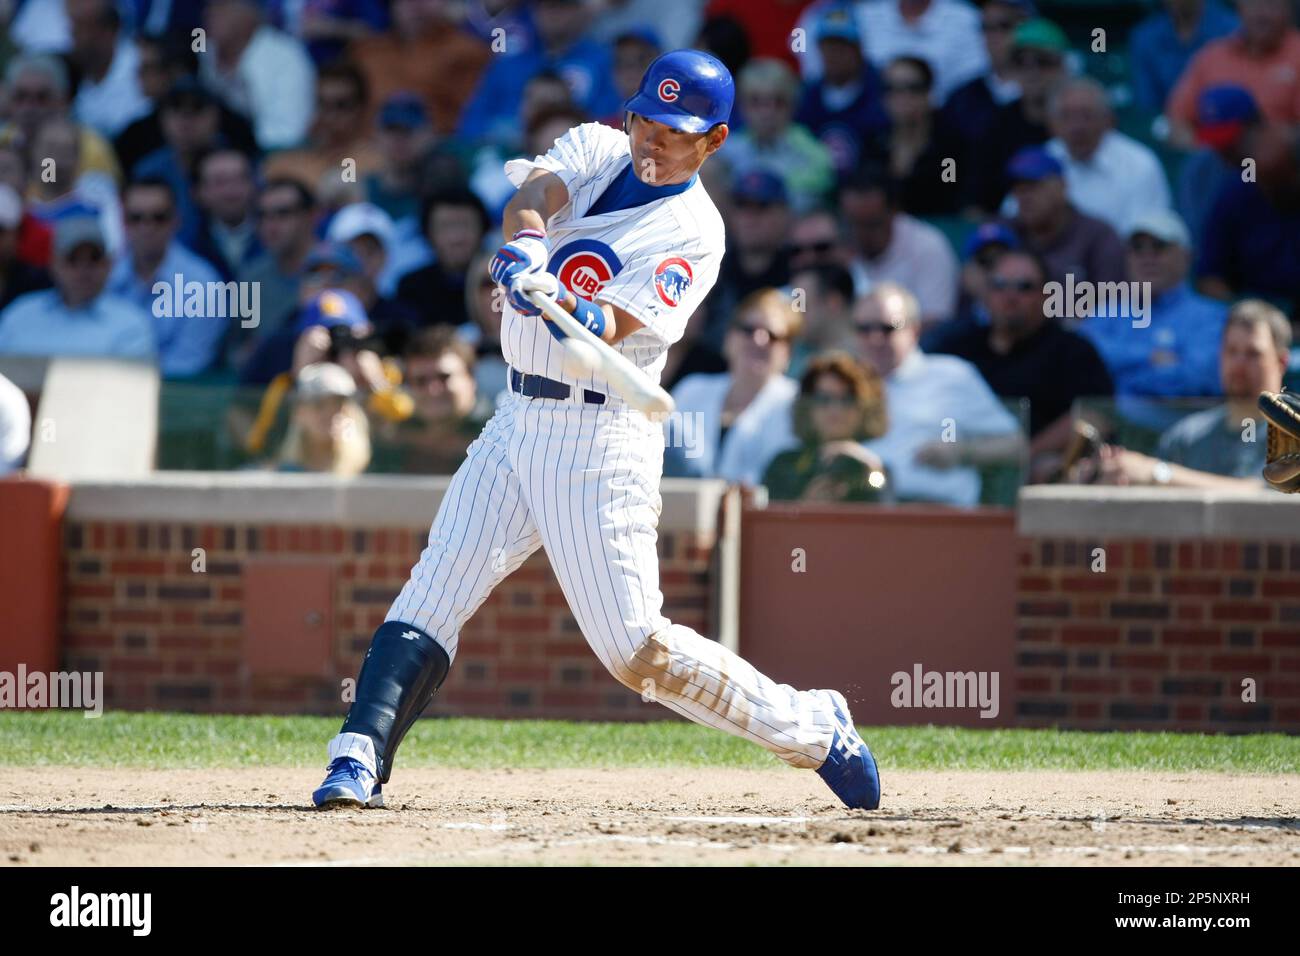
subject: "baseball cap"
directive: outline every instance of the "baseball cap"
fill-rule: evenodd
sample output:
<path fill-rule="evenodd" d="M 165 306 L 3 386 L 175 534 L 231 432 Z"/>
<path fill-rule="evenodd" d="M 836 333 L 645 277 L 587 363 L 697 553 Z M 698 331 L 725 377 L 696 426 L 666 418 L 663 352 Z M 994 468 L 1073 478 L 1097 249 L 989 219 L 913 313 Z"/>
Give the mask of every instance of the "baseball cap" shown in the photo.
<path fill-rule="evenodd" d="M 332 242 L 345 243 L 364 235 L 373 235 L 388 250 L 394 235 L 394 225 L 390 216 L 376 205 L 366 202 L 359 202 L 342 207 L 331 220 L 325 237 Z"/>
<path fill-rule="evenodd" d="M 1019 241 L 1014 233 L 1006 224 L 999 222 L 986 222 L 978 227 L 967 239 L 963 248 L 963 259 L 970 259 L 990 245 L 1002 245 L 1009 249 L 1018 249 L 1020 245 Z"/>
<path fill-rule="evenodd" d="M 0 184 L 0 228 L 12 229 L 18 226 L 22 219 L 23 209 L 23 203 L 21 198 L 15 190 L 6 184 Z"/>
<path fill-rule="evenodd" d="M 1226 84 L 1207 87 L 1198 97 L 1196 107 L 1196 138 L 1202 143 L 1216 149 L 1225 149 L 1235 144 L 1248 124 L 1259 119 L 1260 114 L 1255 100 L 1251 93 L 1241 86 Z"/>
<path fill-rule="evenodd" d="M 107 247 L 105 237 L 98 219 L 84 216 L 76 216 L 59 221 L 55 224 L 53 245 L 55 254 L 60 257 L 66 256 L 79 246 L 92 245 L 104 251 Z"/>
<path fill-rule="evenodd" d="M 312 298 L 300 311 L 295 332 L 300 333 L 314 326 L 322 326 L 328 328 L 339 326 L 355 327 L 366 324 L 369 320 L 364 307 L 354 294 L 345 290 L 337 289 L 326 289 Z"/>
<path fill-rule="evenodd" d="M 398 92 L 389 97 L 381 106 L 378 121 L 380 127 L 390 128 L 415 129 L 423 128 L 429 124 L 428 116 L 423 102 L 416 94 L 408 92 Z"/>
<path fill-rule="evenodd" d="M 1051 21 L 1043 18 L 1025 20 L 1017 26 L 1013 35 L 1012 48 L 1026 48 L 1044 50 L 1063 55 L 1070 51 L 1070 45 L 1067 37 L 1060 27 Z"/>
<path fill-rule="evenodd" d="M 353 397 L 357 390 L 353 376 L 338 364 L 322 362 L 306 365 L 299 371 L 296 381 L 296 391 L 299 399 L 310 399 L 328 396 Z"/>
<path fill-rule="evenodd" d="M 1038 181 L 1056 176 L 1062 176 L 1064 172 L 1062 164 L 1044 148 L 1035 146 L 1023 148 L 1013 155 L 1006 168 L 1007 178 L 1013 182 Z"/>
<path fill-rule="evenodd" d="M 1174 244 L 1186 248 L 1192 247 L 1190 233 L 1182 218 L 1173 211 L 1161 209 L 1147 211 L 1136 216 L 1129 224 L 1125 232 L 1125 238 L 1131 238 L 1137 234 L 1149 235 L 1163 242 Z"/>
<path fill-rule="evenodd" d="M 308 273 L 323 266 L 330 266 L 350 275 L 360 275 L 363 271 L 360 261 L 348 246 L 341 242 L 325 241 L 316 244 L 308 255 L 303 266 L 303 271 Z"/>
<path fill-rule="evenodd" d="M 844 5 L 836 4 L 825 9 L 818 18 L 814 30 L 814 36 L 818 42 L 828 39 L 840 39 L 856 43 L 860 43 L 860 36 L 852 8 Z"/>
<path fill-rule="evenodd" d="M 740 174 L 735 181 L 732 190 L 732 198 L 736 201 L 769 204 L 788 204 L 788 195 L 784 182 L 778 175 L 766 169 L 752 169 Z"/>

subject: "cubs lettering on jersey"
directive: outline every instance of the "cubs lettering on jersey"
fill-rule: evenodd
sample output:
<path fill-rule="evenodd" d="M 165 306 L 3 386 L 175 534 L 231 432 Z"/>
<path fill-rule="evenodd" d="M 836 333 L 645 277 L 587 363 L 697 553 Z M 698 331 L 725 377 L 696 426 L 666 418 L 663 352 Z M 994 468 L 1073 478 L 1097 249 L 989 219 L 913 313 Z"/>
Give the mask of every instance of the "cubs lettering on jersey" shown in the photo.
<path fill-rule="evenodd" d="M 715 284 L 725 246 L 724 224 L 702 184 L 631 209 L 616 209 L 590 217 L 585 213 L 632 160 L 626 133 L 593 122 L 575 127 L 559 138 L 545 155 L 506 163 L 506 174 L 518 186 L 535 169 L 545 169 L 563 180 L 570 201 L 546 223 L 552 251 L 548 270 L 576 295 L 591 301 L 606 302 L 632 315 L 646 326 L 614 346 L 658 382 L 670 346 L 683 336 L 688 319 Z M 502 324 L 502 350 L 507 363 L 525 372 L 543 375 L 583 389 L 612 393 L 604 378 L 573 379 L 564 372 L 562 348 L 535 317 L 519 316 L 507 303 Z M 667 98 L 680 95 L 673 80 L 660 83 L 660 95 Z"/>

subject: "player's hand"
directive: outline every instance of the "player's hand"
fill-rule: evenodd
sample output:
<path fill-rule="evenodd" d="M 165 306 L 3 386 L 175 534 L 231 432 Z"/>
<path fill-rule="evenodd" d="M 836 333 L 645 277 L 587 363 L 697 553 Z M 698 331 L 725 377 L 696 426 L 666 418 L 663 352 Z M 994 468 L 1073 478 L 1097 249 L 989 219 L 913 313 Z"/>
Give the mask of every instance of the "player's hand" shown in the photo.
<path fill-rule="evenodd" d="M 490 277 L 504 290 L 508 291 L 513 280 L 520 275 L 544 271 L 549 255 L 549 244 L 543 235 L 529 231 L 521 231 L 509 242 L 499 248 L 488 267 Z"/>
<path fill-rule="evenodd" d="M 508 297 L 513 307 L 522 315 L 540 315 L 540 309 L 536 308 L 527 297 L 526 293 L 539 293 L 546 297 L 557 300 L 562 306 L 567 307 L 570 292 L 560 285 L 556 277 L 546 272 L 531 272 L 516 276 L 509 285 Z"/>

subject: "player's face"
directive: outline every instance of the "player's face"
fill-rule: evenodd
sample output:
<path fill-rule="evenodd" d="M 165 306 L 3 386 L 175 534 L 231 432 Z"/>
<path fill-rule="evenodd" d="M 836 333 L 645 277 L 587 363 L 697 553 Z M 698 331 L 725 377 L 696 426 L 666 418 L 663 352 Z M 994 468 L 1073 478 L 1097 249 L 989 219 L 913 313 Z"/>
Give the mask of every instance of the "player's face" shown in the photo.
<path fill-rule="evenodd" d="M 671 185 L 686 182 L 699 168 L 707 157 L 719 149 L 727 137 L 728 129 L 724 123 L 705 133 L 691 133 L 680 131 L 658 122 L 633 114 L 628 127 L 635 173 L 641 181 L 649 185 Z"/>

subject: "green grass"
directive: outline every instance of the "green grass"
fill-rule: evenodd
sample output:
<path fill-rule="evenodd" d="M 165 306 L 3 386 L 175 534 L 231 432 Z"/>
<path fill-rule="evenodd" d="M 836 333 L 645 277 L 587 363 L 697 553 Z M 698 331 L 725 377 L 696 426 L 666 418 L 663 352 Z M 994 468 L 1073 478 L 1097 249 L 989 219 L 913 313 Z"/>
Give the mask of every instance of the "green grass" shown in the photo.
<path fill-rule="evenodd" d="M 262 765 L 304 767 L 324 764 L 326 742 L 339 728 L 335 717 L 207 716 L 184 714 L 110 712 L 98 719 L 86 719 L 77 711 L 0 712 L 0 766 L 45 766 L 196 768 Z M 1300 773 L 1300 737 L 1272 734 L 1225 736 L 1155 733 L 1093 733 L 1046 730 L 972 730 L 929 727 L 860 728 L 884 768 L 899 769 L 1029 770 L 1034 769 L 1205 771 Z M 780 766 L 777 760 L 761 748 L 720 732 L 683 722 L 604 723 L 528 720 L 457 719 L 424 719 L 411 731 L 402 747 L 399 764 L 408 767 L 514 768 L 691 766 L 765 768 Z"/>

